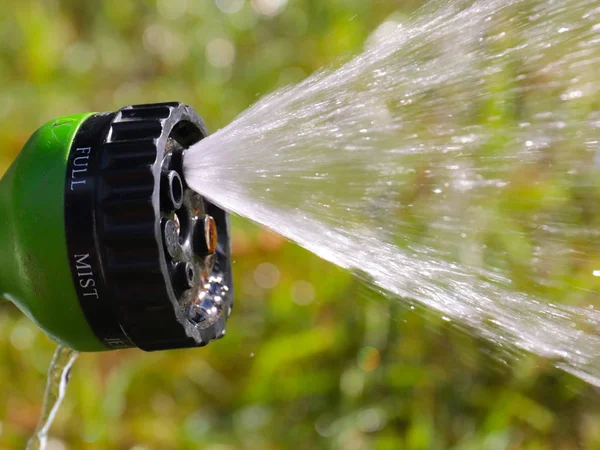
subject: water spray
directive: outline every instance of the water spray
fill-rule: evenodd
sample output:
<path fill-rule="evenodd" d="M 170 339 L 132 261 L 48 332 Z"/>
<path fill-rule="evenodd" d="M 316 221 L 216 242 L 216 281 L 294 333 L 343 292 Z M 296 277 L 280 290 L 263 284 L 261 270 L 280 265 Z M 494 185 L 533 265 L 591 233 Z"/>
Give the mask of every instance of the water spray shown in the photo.
<path fill-rule="evenodd" d="M 126 106 L 117 112 L 66 116 L 49 122 L 34 133 L 0 182 L 0 294 L 12 301 L 58 343 L 79 351 L 97 351 L 134 347 L 148 351 L 202 346 L 223 336 L 233 301 L 228 214 L 189 188 L 183 175 L 183 159 L 187 148 L 207 136 L 205 125 L 191 107 L 178 103 Z"/>
<path fill-rule="evenodd" d="M 404 306 L 416 302 L 496 345 L 502 358 L 529 351 L 587 382 L 600 387 L 600 217 L 597 206 L 600 200 L 600 85 L 597 74 L 600 61 L 600 10 L 598 0 L 543 0 L 433 1 L 417 14 L 398 23 L 388 20 L 365 46 L 366 50 L 338 68 L 320 70 L 299 83 L 265 96 L 222 129 L 190 148 L 184 166 L 187 182 L 227 210 L 265 226 L 323 258 L 353 272 Z"/>

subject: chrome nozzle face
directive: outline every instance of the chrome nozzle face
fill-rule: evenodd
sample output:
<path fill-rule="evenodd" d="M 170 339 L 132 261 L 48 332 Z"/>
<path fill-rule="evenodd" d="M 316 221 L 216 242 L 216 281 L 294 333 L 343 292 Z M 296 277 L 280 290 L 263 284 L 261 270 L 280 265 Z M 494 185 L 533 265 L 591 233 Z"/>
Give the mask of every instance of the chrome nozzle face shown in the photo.
<path fill-rule="evenodd" d="M 161 180 L 160 208 L 162 216 L 162 229 L 166 263 L 174 293 L 189 332 L 219 338 L 225 334 L 225 322 L 231 311 L 232 301 L 229 249 L 229 237 L 228 222 L 226 213 L 189 188 L 183 174 L 183 161 L 186 149 L 181 142 L 190 142 L 190 138 L 176 139 L 172 134 L 167 141 L 161 169 Z"/>
<path fill-rule="evenodd" d="M 207 213 L 204 199 L 197 193 L 187 188 L 179 174 L 180 168 L 178 162 L 181 157 L 177 153 L 183 151 L 175 144 L 170 145 L 172 154 L 165 156 L 167 160 L 164 164 L 168 167 L 163 174 L 165 191 L 161 199 L 164 216 L 162 229 L 168 264 L 172 265 L 172 269 L 175 274 L 172 279 L 174 290 L 186 318 L 198 329 L 204 330 L 216 324 L 222 316 L 223 308 L 227 301 L 229 288 L 225 283 L 225 274 L 216 269 L 219 243 L 219 226 L 214 217 Z"/>

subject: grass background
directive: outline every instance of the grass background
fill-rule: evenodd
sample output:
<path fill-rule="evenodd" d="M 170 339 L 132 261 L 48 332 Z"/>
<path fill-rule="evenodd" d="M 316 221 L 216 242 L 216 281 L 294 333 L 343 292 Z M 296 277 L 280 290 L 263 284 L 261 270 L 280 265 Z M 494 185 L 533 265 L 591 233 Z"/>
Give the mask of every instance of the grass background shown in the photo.
<path fill-rule="evenodd" d="M 151 353 L 134 350 L 82 355 L 74 367 L 67 397 L 51 431 L 50 449 L 201 449 L 218 450 L 257 449 L 551 449 L 600 448 L 600 411 L 598 393 L 583 382 L 553 369 L 548 362 L 530 355 L 503 362 L 496 349 L 443 321 L 439 316 L 402 301 L 390 301 L 362 285 L 350 275 L 269 232 L 234 217 L 233 236 L 236 306 L 226 338 L 203 349 Z M 401 17 L 419 8 L 422 0 L 165 0 L 82 2 L 78 0 L 6 0 L 0 22 L 0 174 L 9 165 L 31 133 L 48 119 L 69 113 L 115 110 L 127 104 L 178 100 L 193 105 L 212 130 L 222 127 L 262 95 L 361 51 L 365 39 L 391 14 Z M 46 372 L 55 345 L 10 303 L 1 303 L 0 314 L 0 449 L 22 449 L 39 416 Z"/>

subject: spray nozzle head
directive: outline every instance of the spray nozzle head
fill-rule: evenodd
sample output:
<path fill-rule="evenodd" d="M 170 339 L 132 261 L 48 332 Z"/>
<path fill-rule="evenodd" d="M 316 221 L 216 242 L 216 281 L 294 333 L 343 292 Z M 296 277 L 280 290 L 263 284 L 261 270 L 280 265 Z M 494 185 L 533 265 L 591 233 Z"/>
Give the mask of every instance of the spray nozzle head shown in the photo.
<path fill-rule="evenodd" d="M 232 306 L 232 294 L 228 216 L 224 211 L 188 187 L 183 174 L 183 158 L 188 147 L 206 136 L 207 132 L 202 121 L 190 107 L 179 103 L 127 106 L 115 113 L 93 115 L 82 124 L 73 141 L 68 157 L 65 202 L 67 241 L 73 280 L 82 309 L 96 335 L 108 348 L 137 347 L 148 350 L 201 346 L 224 335 L 225 323 Z M 82 284 L 82 270 L 89 274 Z"/>

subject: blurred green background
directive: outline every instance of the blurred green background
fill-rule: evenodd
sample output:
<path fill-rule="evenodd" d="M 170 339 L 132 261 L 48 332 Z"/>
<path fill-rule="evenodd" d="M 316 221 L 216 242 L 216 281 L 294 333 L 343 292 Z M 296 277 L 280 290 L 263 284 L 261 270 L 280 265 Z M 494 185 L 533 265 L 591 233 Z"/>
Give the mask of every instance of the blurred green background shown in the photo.
<path fill-rule="evenodd" d="M 74 367 L 67 397 L 51 430 L 50 450 L 81 449 L 200 449 L 219 450 L 256 449 L 551 449 L 600 448 L 600 400 L 598 392 L 579 380 L 553 369 L 550 363 L 534 356 L 503 359 L 498 350 L 408 301 L 390 301 L 342 271 L 264 229 L 234 217 L 232 234 L 237 308 L 229 323 L 227 337 L 203 349 L 150 353 L 133 350 L 82 355 Z M 5 0 L 0 22 L 0 171 L 4 172 L 31 133 L 47 120 L 70 113 L 115 110 L 127 104 L 177 100 L 193 105 L 212 130 L 222 127 L 262 95 L 300 80 L 321 67 L 334 65 L 361 51 L 367 37 L 392 14 L 399 19 L 417 9 L 423 0 L 147 0 L 141 1 Z M 1 303 L 0 314 L 0 449 L 22 449 L 39 416 L 47 367 L 56 346 L 9 303 Z"/>

